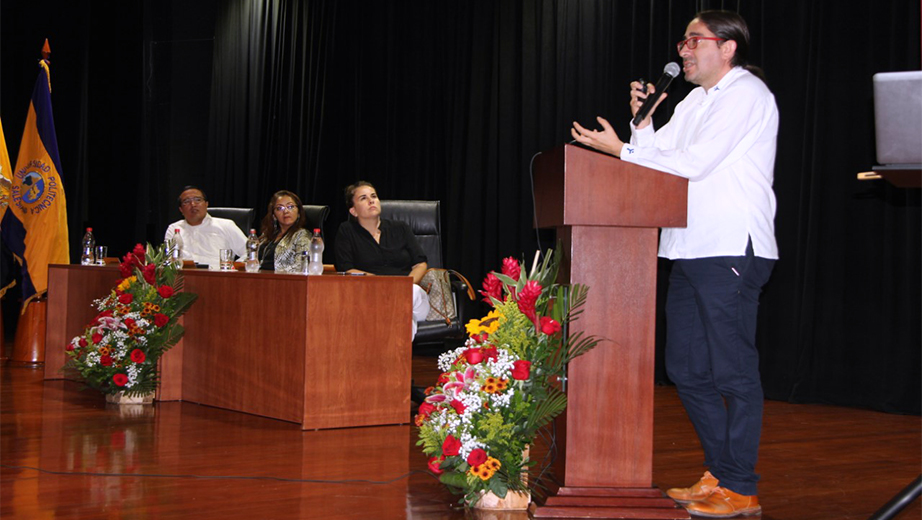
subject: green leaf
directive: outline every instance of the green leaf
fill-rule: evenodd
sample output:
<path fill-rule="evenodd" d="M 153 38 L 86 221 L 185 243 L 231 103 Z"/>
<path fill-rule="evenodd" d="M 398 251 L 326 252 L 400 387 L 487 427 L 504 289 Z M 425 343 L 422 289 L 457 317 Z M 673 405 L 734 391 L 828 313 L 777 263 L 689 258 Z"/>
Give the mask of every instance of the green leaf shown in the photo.
<path fill-rule="evenodd" d="M 174 304 L 176 307 L 173 313 L 173 318 L 177 318 L 183 315 L 192 305 L 198 298 L 198 294 L 181 292 L 182 293 L 175 293 L 171 298 L 175 299 Z"/>
<path fill-rule="evenodd" d="M 496 475 L 493 479 L 492 477 L 489 482 L 489 489 L 498 497 L 502 499 L 506 497 L 508 491 L 508 487 L 506 483 Z"/>
<path fill-rule="evenodd" d="M 454 472 L 448 472 L 442 473 L 439 477 L 439 479 L 443 484 L 457 488 L 462 488 L 462 489 L 467 487 L 467 479 L 465 474 L 460 473 L 452 471 Z"/>

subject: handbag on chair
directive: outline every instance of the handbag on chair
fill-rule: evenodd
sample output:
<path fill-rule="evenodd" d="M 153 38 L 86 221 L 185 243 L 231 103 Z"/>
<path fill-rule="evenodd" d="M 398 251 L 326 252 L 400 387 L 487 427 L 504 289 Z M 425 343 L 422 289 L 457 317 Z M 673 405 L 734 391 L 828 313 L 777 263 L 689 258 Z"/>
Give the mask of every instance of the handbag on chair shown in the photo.
<path fill-rule="evenodd" d="M 428 294 L 430 310 L 426 320 L 431 321 L 443 319 L 447 325 L 458 316 L 456 304 L 452 290 L 451 276 L 457 277 L 467 289 L 468 297 L 472 300 L 476 299 L 471 285 L 465 277 L 456 271 L 450 269 L 430 268 L 425 273 L 419 284 Z"/>

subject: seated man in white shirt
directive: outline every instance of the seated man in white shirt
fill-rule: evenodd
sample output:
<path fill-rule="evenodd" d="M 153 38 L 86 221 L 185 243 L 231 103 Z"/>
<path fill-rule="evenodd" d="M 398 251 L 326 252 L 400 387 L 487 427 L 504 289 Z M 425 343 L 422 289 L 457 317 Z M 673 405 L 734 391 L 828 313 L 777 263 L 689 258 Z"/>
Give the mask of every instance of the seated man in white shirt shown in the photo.
<path fill-rule="evenodd" d="M 183 259 L 192 260 L 197 264 L 206 264 L 210 267 L 217 267 L 219 263 L 219 249 L 232 249 L 237 258 L 245 256 L 246 237 L 232 220 L 212 217 L 207 213 L 208 205 L 207 198 L 201 189 L 193 186 L 186 186 L 178 198 L 179 210 L 185 218 L 169 225 L 165 234 L 165 242 L 169 242 L 177 229 L 183 241 Z"/>

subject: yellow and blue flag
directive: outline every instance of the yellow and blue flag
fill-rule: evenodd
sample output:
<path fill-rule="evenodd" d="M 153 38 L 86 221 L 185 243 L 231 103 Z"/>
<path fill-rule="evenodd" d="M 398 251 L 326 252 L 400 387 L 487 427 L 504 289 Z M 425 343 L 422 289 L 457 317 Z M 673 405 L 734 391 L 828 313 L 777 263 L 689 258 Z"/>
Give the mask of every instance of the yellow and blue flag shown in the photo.
<path fill-rule="evenodd" d="M 11 166 L 2 125 L 0 121 L 0 222 L 7 210 L 10 200 L 11 176 Z M 0 252 L 0 265 L 2 265 L 2 273 L 0 273 L 0 298 L 4 295 L 8 289 L 12 288 L 16 283 L 14 278 L 10 274 L 12 263 L 12 259 L 6 249 Z"/>
<path fill-rule="evenodd" d="M 43 50 L 43 59 L 39 61 L 39 71 L 33 92 L 15 168 L 12 170 L 9 207 L 0 220 L 0 234 L 4 243 L 12 252 L 21 265 L 23 308 L 32 300 L 43 295 L 47 290 L 49 263 L 69 263 L 68 234 L 64 188 L 60 175 L 61 167 L 52 114 L 49 60 L 50 49 L 46 40 Z"/>

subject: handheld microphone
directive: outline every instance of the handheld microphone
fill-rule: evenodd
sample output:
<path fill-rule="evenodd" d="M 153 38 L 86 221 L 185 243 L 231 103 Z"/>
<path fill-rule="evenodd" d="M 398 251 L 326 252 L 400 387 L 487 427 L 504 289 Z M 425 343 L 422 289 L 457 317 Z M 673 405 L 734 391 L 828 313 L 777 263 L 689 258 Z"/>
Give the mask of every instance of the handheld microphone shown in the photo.
<path fill-rule="evenodd" d="M 678 64 L 674 62 L 670 62 L 664 68 L 664 72 L 660 79 L 656 83 L 654 93 L 646 97 L 637 113 L 632 121 L 635 126 L 639 125 L 647 116 L 663 93 L 671 83 L 674 78 L 679 74 L 681 70 Z"/>

